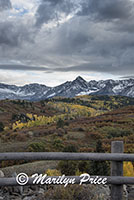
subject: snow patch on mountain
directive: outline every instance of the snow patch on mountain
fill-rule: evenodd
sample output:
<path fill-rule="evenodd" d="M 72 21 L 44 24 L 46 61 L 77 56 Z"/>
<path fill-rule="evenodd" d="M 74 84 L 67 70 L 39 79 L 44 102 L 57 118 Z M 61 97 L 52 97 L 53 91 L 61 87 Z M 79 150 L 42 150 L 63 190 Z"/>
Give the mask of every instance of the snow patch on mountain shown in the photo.
<path fill-rule="evenodd" d="M 68 81 L 58 86 L 54 87 L 48 87 L 44 85 L 35 83 L 36 84 L 29 84 L 19 87 L 20 86 L 10 85 L 0 83 L 0 99 L 21 99 L 33 101 L 37 101 L 41 100 L 58 96 L 65 97 L 74 97 L 76 96 L 93 94 L 98 95 L 119 95 L 123 96 L 134 97 L 134 79 L 118 80 L 102 80 L 98 81 L 92 80 L 88 82 L 81 77 L 80 76 L 78 77 L 72 81 Z"/>
<path fill-rule="evenodd" d="M 47 96 L 47 98 L 49 98 L 55 96 L 56 93 L 52 93 L 52 94 Z"/>

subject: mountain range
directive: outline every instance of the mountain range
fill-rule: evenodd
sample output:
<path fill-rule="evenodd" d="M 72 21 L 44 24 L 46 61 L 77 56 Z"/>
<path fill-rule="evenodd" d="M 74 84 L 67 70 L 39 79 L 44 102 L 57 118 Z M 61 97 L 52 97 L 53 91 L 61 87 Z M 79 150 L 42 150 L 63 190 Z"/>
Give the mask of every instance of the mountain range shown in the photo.
<path fill-rule="evenodd" d="M 69 98 L 81 95 L 90 95 L 88 94 L 95 95 L 119 95 L 123 96 L 134 97 L 134 79 L 118 80 L 112 80 L 112 79 L 96 81 L 94 80 L 89 81 L 89 82 L 83 79 L 82 77 L 78 76 L 75 80 L 71 81 L 68 81 L 58 86 L 53 87 L 49 87 L 45 85 L 35 83 L 22 86 L 11 85 L 0 83 L 0 99 L 19 99 L 24 100 L 37 101 L 54 97 L 59 96 L 65 97 L 69 97 Z"/>

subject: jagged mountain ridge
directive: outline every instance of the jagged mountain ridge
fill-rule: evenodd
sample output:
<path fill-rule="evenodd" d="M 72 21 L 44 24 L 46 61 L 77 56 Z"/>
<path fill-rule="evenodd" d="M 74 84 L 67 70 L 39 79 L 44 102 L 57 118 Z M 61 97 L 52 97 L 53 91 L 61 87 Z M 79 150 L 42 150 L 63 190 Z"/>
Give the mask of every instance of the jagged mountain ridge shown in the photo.
<path fill-rule="evenodd" d="M 0 99 L 21 99 L 33 101 L 36 101 L 44 99 L 51 98 L 56 96 L 69 97 L 74 97 L 80 95 L 90 94 L 101 95 L 119 95 L 123 96 L 134 97 L 134 79 L 118 80 L 111 80 L 113 79 L 106 80 L 102 80 L 98 81 L 92 80 L 88 82 L 81 77 L 79 76 L 73 81 L 68 81 L 58 86 L 54 87 L 49 87 L 45 85 L 35 83 L 22 86 L 9 85 L 7 84 L 0 83 Z"/>

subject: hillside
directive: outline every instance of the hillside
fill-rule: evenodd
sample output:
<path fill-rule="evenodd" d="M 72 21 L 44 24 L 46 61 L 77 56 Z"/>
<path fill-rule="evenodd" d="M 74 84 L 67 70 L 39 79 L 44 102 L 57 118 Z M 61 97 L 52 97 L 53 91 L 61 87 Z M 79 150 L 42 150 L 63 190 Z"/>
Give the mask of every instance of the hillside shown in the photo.
<path fill-rule="evenodd" d="M 58 116 L 65 114 L 74 115 L 74 109 L 78 118 L 84 115 L 84 116 L 88 114 L 91 116 L 98 115 L 107 111 L 109 111 L 124 107 L 125 106 L 134 105 L 134 98 L 125 97 L 119 96 L 108 96 L 104 95 L 100 96 L 92 95 L 82 95 L 84 96 L 79 96 L 74 98 L 70 98 L 56 97 L 50 99 L 44 100 L 37 102 L 31 102 L 23 100 L 1 100 L 0 103 L 0 121 L 3 122 L 4 126 L 11 128 L 12 125 L 19 117 L 23 122 L 20 115 L 25 115 L 21 117 L 26 117 L 27 114 L 30 114 L 40 116 L 51 117 L 55 115 Z M 78 112 L 79 112 L 79 116 L 78 117 Z M 83 113 L 82 112 L 83 109 Z"/>
<path fill-rule="evenodd" d="M 97 140 L 100 139 L 105 142 L 106 145 L 105 148 L 108 152 L 109 148 L 110 141 L 114 139 L 118 138 L 125 139 L 129 144 L 129 138 L 133 137 L 134 127 L 134 99 L 132 98 L 116 96 L 87 96 L 81 96 L 70 99 L 68 98 L 55 98 L 38 102 L 31 102 L 16 100 L 4 100 L 0 101 L 0 121 L 4 126 L 0 133 L 1 142 L 0 151 L 39 151 L 62 151 L 64 147 L 72 143 L 74 145 L 79 146 L 79 151 L 93 151 Z M 32 143 L 36 143 L 35 145 Z"/>
<path fill-rule="evenodd" d="M 111 141 L 116 140 L 123 140 L 125 145 L 125 152 L 134 153 L 134 98 L 131 98 L 119 96 L 105 96 L 86 95 L 73 98 L 65 98 L 57 97 L 37 102 L 30 102 L 22 100 L 4 100 L 0 101 L 0 146 L 0 152 L 74 152 L 110 152 Z M 102 163 L 98 169 L 96 164 L 89 161 L 84 162 L 66 161 L 57 162 L 55 161 L 48 162 L 46 161 L 42 161 L 39 167 L 37 162 L 28 163 L 25 161 L 15 161 L 5 161 L 1 162 L 0 166 L 5 173 L 10 176 L 14 170 L 19 174 L 20 165 L 22 165 L 23 170 L 30 174 L 34 173 L 38 166 L 38 170 L 43 174 L 43 168 L 44 162 L 48 169 L 58 169 L 63 174 L 76 175 L 86 171 L 89 174 L 109 175 L 109 163 Z M 125 167 L 125 175 L 128 175 L 127 164 Z M 131 163 L 132 172 L 134 171 Z"/>

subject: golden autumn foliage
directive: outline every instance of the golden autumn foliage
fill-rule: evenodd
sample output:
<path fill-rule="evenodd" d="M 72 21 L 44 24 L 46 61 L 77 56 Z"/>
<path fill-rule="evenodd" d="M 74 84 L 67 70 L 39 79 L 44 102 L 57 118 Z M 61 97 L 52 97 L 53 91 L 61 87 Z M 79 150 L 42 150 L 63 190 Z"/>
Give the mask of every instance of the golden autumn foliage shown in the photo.
<path fill-rule="evenodd" d="M 75 173 L 76 176 L 80 176 L 82 173 L 82 171 L 81 173 L 79 169 L 77 169 Z M 86 173 L 86 172 L 85 171 L 85 173 Z"/>
<path fill-rule="evenodd" d="M 7 126 L 5 126 L 4 129 L 4 131 L 7 131 L 11 129 Z"/>
<path fill-rule="evenodd" d="M 33 117 L 34 116 L 30 113 L 27 113 L 27 115 L 31 120 Z"/>
<path fill-rule="evenodd" d="M 134 177 L 134 168 L 132 162 L 124 162 L 123 165 L 123 175 L 125 176 Z"/>
<path fill-rule="evenodd" d="M 95 115 L 96 111 L 96 110 L 90 107 L 80 105 L 71 103 L 67 103 L 59 102 L 55 103 L 51 102 L 48 102 L 48 105 L 56 109 L 56 110 L 64 112 L 69 114 L 73 114 L 73 116 L 87 116 L 87 117 L 91 115 Z"/>
<path fill-rule="evenodd" d="M 57 111 L 61 111 L 64 113 L 62 114 L 51 116 L 38 116 L 34 114 L 29 113 L 25 114 L 32 120 L 28 120 L 30 121 L 24 123 L 19 120 L 14 123 L 13 122 L 12 128 L 13 130 L 18 129 L 27 128 L 25 127 L 29 128 L 31 127 L 43 125 L 55 123 L 60 119 L 65 120 L 71 119 L 75 119 L 82 116 L 84 117 L 95 116 L 97 114 L 95 109 L 85 106 L 69 103 L 58 103 L 48 102 L 48 105 L 52 108 L 56 109 Z"/>
<path fill-rule="evenodd" d="M 53 169 L 48 169 L 46 172 L 47 175 L 50 176 L 61 176 L 61 172 L 59 170 Z"/>
<path fill-rule="evenodd" d="M 63 119 L 64 119 L 68 116 L 66 114 L 63 114 L 59 115 L 55 115 L 51 117 L 41 116 L 34 115 L 32 116 L 36 119 L 32 120 L 27 121 L 29 122 L 24 123 L 20 122 L 20 120 L 15 122 L 14 124 L 13 122 L 12 128 L 13 130 L 18 129 L 26 128 L 27 126 L 27 128 L 37 126 L 49 124 L 57 122 L 60 118 Z"/>

